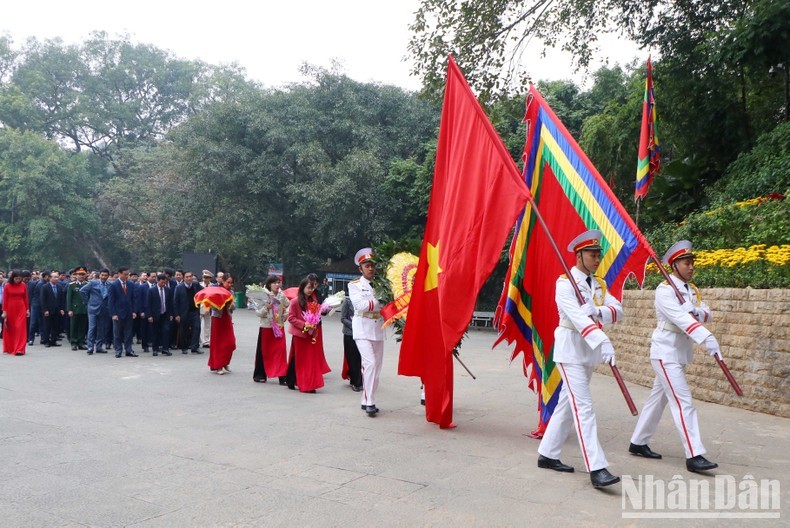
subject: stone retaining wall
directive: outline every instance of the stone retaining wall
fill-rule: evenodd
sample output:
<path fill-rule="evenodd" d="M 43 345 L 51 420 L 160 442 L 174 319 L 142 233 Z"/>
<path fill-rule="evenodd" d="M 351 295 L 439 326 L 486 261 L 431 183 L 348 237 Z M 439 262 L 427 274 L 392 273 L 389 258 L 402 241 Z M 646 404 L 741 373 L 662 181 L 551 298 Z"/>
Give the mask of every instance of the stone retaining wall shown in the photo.
<path fill-rule="evenodd" d="M 694 398 L 783 417 L 790 417 L 790 290 L 771 290 L 720 288 L 701 290 L 702 298 L 713 310 L 713 322 L 706 325 L 715 335 L 720 344 L 724 361 L 743 390 L 743 397 L 737 396 L 714 360 L 708 356 L 703 344 L 696 348 L 694 362 L 688 366 L 686 373 Z M 605 328 L 615 347 L 617 364 L 626 382 L 647 386 L 653 385 L 654 373 L 649 362 L 649 346 L 651 333 L 655 326 L 654 291 L 626 290 L 623 297 L 625 321 Z M 597 371 L 611 376 L 611 369 L 600 366 Z M 637 408 L 641 410 L 644 401 L 636 401 Z"/>

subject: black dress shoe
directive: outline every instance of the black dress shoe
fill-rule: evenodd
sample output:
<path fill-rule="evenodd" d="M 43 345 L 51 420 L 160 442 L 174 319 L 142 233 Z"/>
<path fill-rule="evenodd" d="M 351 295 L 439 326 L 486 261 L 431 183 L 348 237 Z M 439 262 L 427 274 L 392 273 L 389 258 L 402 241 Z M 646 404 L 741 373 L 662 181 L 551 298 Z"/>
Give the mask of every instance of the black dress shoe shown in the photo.
<path fill-rule="evenodd" d="M 52 345 L 48 343 L 44 345 L 46 349 L 47 348 L 50 348 Z"/>
<path fill-rule="evenodd" d="M 254 382 L 259 383 L 266 383 L 267 379 L 265 378 L 253 377 Z"/>
<path fill-rule="evenodd" d="M 203 352 L 201 350 L 197 349 L 192 349 L 191 352 L 193 354 L 202 354 Z"/>
<path fill-rule="evenodd" d="M 83 350 L 87 350 L 88 348 L 88 347 L 84 345 L 80 345 L 79 344 L 78 349 Z"/>
<path fill-rule="evenodd" d="M 138 354 L 137 354 L 133 352 L 127 352 L 125 355 L 128 357 L 138 357 Z"/>
<path fill-rule="evenodd" d="M 575 472 L 574 468 L 563 463 L 558 459 L 553 459 L 546 457 L 542 455 L 539 455 L 537 464 L 539 468 L 551 469 L 560 472 Z"/>
<path fill-rule="evenodd" d="M 618 482 L 620 482 L 620 478 L 611 474 L 606 468 L 596 470 L 590 472 L 590 477 L 593 487 L 600 488 L 612 485 Z"/>
<path fill-rule="evenodd" d="M 291 390 L 296 390 L 296 386 L 294 385 L 290 385 L 289 383 L 288 388 Z"/>
<path fill-rule="evenodd" d="M 162 355 L 168 356 L 172 356 L 172 353 L 167 350 L 162 350 Z"/>
<path fill-rule="evenodd" d="M 420 402 L 421 405 L 424 406 L 426 405 L 425 400 L 426 399 L 421 399 Z"/>
<path fill-rule="evenodd" d="M 282 376 L 278 378 L 279 384 L 280 385 L 287 385 L 287 381 L 285 377 Z"/>
<path fill-rule="evenodd" d="M 51 343 L 51 346 L 55 347 L 59 347 L 62 346 L 61 343 L 60 343 L 54 342 L 56 343 Z"/>
<path fill-rule="evenodd" d="M 314 394 L 316 393 L 316 390 L 315 390 L 306 391 L 309 393 Z"/>
<path fill-rule="evenodd" d="M 362 390 L 362 386 L 360 386 L 352 385 L 351 387 L 353 392 L 359 392 Z"/>
<path fill-rule="evenodd" d="M 30 346 L 34 346 L 34 341 L 28 341 L 27 345 Z"/>
<path fill-rule="evenodd" d="M 371 405 L 367 406 L 366 411 L 367 415 L 371 417 L 375 416 L 379 411 L 379 409 L 374 405 Z"/>
<path fill-rule="evenodd" d="M 631 443 L 629 447 L 629 453 L 651 459 L 661 459 L 662 455 L 655 452 L 650 449 L 648 445 L 638 445 Z"/>
<path fill-rule="evenodd" d="M 182 349 L 182 354 L 188 354 L 188 351 L 186 349 Z"/>
<path fill-rule="evenodd" d="M 94 351 L 93 353 L 93 350 L 87 350 L 87 354 L 89 355 L 93 355 Z"/>
<path fill-rule="evenodd" d="M 116 358 L 121 358 L 121 354 L 117 353 L 115 355 Z"/>
<path fill-rule="evenodd" d="M 74 351 L 78 350 L 78 349 L 77 345 L 72 345 L 72 350 Z"/>
<path fill-rule="evenodd" d="M 149 349 L 146 347 L 142 349 L 142 352 L 145 353 L 149 353 Z"/>
<path fill-rule="evenodd" d="M 96 350 L 97 355 L 98 354 L 106 354 L 107 352 L 107 350 L 100 348 Z"/>
<path fill-rule="evenodd" d="M 159 352 L 155 350 L 152 355 L 154 356 L 152 357 L 158 357 L 159 353 Z"/>
<path fill-rule="evenodd" d="M 718 467 L 718 464 L 711 462 L 706 459 L 701 455 L 696 456 L 686 460 L 686 466 L 688 471 L 695 472 L 706 471 L 714 469 Z"/>

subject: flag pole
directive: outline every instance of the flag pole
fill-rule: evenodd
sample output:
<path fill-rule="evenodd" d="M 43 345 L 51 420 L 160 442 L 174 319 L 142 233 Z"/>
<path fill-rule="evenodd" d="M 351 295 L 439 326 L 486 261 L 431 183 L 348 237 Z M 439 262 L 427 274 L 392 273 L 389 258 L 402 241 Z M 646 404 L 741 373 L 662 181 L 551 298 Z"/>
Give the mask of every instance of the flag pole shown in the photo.
<path fill-rule="evenodd" d="M 735 379 L 728 367 L 721 358 L 716 355 L 714 355 L 715 360 L 733 389 L 738 396 L 743 396 L 743 391 Z M 673 289 L 679 303 L 684 304 L 685 300 L 678 288 L 670 278 L 669 274 L 664 267 L 659 261 L 655 255 L 651 255 L 650 257 L 657 266 L 660 272 L 667 282 Z M 693 317 L 695 315 L 690 312 Z"/>
<path fill-rule="evenodd" d="M 532 195 L 530 191 L 528 196 L 528 200 L 536 217 L 543 228 L 550 243 L 567 276 L 572 277 L 570 270 L 562 257 L 562 255 L 545 221 L 539 211 Z M 622 393 L 631 414 L 636 417 L 638 412 L 630 393 L 616 365 L 609 363 L 614 377 Z M 582 305 L 586 304 L 578 286 L 574 280 L 569 280 L 574 289 L 578 302 Z M 591 317 L 590 319 L 597 324 Z"/>
<path fill-rule="evenodd" d="M 637 198 L 636 201 L 636 205 L 635 224 L 638 229 L 639 214 L 640 210 L 641 198 Z"/>

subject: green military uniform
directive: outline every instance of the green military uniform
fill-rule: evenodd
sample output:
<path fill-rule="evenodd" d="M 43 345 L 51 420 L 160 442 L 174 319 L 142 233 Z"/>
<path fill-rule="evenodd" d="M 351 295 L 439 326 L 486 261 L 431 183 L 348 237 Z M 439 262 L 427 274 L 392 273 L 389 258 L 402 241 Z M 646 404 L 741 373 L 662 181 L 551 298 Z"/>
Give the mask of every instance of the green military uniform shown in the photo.
<path fill-rule="evenodd" d="M 66 310 L 70 317 L 70 327 L 69 338 L 73 348 L 87 349 L 86 344 L 86 340 L 88 325 L 87 307 L 81 295 L 79 290 L 87 283 L 84 279 L 84 274 L 87 270 L 83 267 L 79 267 L 75 271 L 78 275 L 83 273 L 82 280 L 75 280 L 70 282 L 67 287 L 66 296 Z"/>

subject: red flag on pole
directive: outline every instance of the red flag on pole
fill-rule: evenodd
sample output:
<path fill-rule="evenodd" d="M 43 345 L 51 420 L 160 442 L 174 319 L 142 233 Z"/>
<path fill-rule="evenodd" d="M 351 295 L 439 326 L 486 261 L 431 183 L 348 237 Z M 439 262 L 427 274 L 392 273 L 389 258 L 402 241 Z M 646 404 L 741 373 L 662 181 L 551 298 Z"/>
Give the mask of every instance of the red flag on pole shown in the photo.
<path fill-rule="evenodd" d="M 452 427 L 453 387 L 452 353 L 469 324 L 479 291 L 496 264 L 512 226 L 527 202 L 529 192 L 513 160 L 471 90 L 454 60 L 450 57 L 441 119 L 434 177 L 424 237 L 400 353 L 399 375 L 420 376 L 425 384 L 426 419 L 445 428 Z"/>
<path fill-rule="evenodd" d="M 655 106 L 651 61 L 649 56 L 647 63 L 647 74 L 643 106 L 643 110 L 638 157 L 638 164 L 635 189 L 635 200 L 644 199 L 647 193 L 655 175 L 660 172 L 660 150 L 657 132 L 657 117 Z"/>

